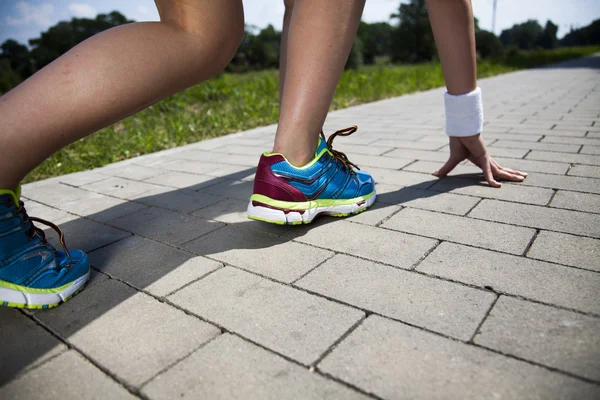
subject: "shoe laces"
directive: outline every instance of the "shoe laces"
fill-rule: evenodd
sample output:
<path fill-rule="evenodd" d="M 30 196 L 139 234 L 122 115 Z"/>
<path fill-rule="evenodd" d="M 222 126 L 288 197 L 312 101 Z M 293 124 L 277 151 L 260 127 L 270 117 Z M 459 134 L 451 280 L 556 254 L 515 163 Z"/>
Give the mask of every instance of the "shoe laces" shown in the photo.
<path fill-rule="evenodd" d="M 338 136 L 348 136 L 352 134 L 358 130 L 358 127 L 355 125 L 350 127 L 342 129 L 336 131 L 332 134 L 326 139 L 322 129 L 320 133 L 322 139 L 326 142 L 329 149 L 335 159 L 342 163 L 344 170 L 349 169 L 353 173 L 355 173 L 355 169 L 360 170 L 358 166 L 349 160 L 346 154 L 340 151 L 333 149 L 333 140 Z"/>
<path fill-rule="evenodd" d="M 19 200 L 19 206 L 17 209 L 17 213 L 22 215 L 24 223 L 30 222 L 30 229 L 28 233 L 32 239 L 36 234 L 41 238 L 44 243 L 48 244 L 44 231 L 33 224 L 33 222 L 41 223 L 50 227 L 58 234 L 61 245 L 64 250 L 67 257 L 70 258 L 70 253 L 66 245 L 63 231 L 59 227 L 53 223 L 43 219 L 35 217 L 30 217 L 27 213 L 23 202 Z"/>

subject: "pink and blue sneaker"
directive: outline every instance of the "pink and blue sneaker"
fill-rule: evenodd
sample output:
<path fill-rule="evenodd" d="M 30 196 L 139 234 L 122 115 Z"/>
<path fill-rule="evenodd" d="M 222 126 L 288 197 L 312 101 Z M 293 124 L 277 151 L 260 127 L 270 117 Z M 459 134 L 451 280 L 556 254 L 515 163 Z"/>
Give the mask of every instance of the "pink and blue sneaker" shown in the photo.
<path fill-rule="evenodd" d="M 373 178 L 353 164 L 344 153 L 333 149 L 332 144 L 335 136 L 348 136 L 356 131 L 358 127 L 354 126 L 334 132 L 326 141 L 322 131 L 314 159 L 304 166 L 299 168 L 291 165 L 283 155 L 278 153 L 263 153 L 259 162 L 254 183 L 254 191 L 249 203 L 247 212 L 250 219 L 279 224 L 308 224 L 319 214 L 343 217 L 359 213 L 370 207 L 376 199 L 375 186 Z"/>
<path fill-rule="evenodd" d="M 79 250 L 68 250 L 64 241 L 64 236 L 59 227 L 45 220 L 28 216 L 20 197 L 20 190 L 15 191 L 0 189 L 0 306 L 23 308 L 51 308 L 69 299 L 83 288 L 88 279 L 90 270 L 87 255 Z M 47 242 L 44 231 L 35 226 L 33 222 L 44 223 L 58 232 L 63 251 L 58 251 Z"/>

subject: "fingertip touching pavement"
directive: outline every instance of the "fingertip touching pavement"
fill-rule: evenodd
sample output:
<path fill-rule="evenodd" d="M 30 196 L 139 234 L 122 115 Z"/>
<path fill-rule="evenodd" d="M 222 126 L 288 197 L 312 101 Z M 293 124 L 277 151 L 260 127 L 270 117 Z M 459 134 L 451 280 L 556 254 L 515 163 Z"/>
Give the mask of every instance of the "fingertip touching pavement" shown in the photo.
<path fill-rule="evenodd" d="M 22 188 L 29 214 L 61 224 L 70 248 L 88 251 L 93 270 L 87 289 L 56 309 L 31 311 L 0 308 L 0 392 L 3 399 L 139 398 L 148 399 L 196 398 L 211 399 L 421 399 L 454 398 L 600 399 L 600 92 L 600 55 L 543 68 L 523 71 L 481 80 L 486 116 L 484 135 L 490 153 L 501 165 L 530 173 L 521 184 L 504 183 L 501 189 L 489 188 L 476 168 L 465 163 L 443 180 L 430 175 L 448 158 L 441 88 L 331 112 L 324 129 L 327 133 L 356 123 L 360 131 L 336 142 L 336 147 L 375 177 L 379 199 L 369 211 L 346 219 L 323 217 L 306 226 L 278 226 L 247 220 L 245 212 L 259 155 L 272 146 L 276 126 L 267 126 L 132 159 L 105 167 L 28 184 Z"/>

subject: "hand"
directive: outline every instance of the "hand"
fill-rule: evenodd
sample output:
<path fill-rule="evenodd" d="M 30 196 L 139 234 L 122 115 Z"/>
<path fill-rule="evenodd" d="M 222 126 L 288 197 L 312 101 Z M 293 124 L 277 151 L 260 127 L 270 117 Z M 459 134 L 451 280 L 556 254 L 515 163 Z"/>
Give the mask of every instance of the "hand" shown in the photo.
<path fill-rule="evenodd" d="M 522 172 L 502 167 L 493 159 L 488 154 L 483 138 L 480 133 L 474 136 L 464 137 L 450 137 L 450 157 L 443 167 L 432 174 L 438 177 L 444 177 L 455 168 L 458 164 L 467 159 L 482 169 L 485 178 L 489 185 L 498 188 L 502 185 L 495 179 L 508 181 L 521 182 L 527 177 L 527 173 Z"/>

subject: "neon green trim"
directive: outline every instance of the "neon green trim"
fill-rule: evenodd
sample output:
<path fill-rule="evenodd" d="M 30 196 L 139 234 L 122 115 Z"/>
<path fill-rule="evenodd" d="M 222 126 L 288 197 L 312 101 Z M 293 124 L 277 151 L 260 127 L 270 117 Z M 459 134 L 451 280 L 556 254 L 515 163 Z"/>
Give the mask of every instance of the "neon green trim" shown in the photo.
<path fill-rule="evenodd" d="M 4 189 L 0 189 L 0 195 L 7 194 L 11 196 L 14 202 L 15 206 L 19 207 L 19 202 L 21 195 L 21 186 L 19 185 L 16 190 Z"/>
<path fill-rule="evenodd" d="M 301 170 L 307 169 L 311 167 L 313 165 L 321 158 L 323 154 L 328 153 L 332 156 L 334 155 L 326 148 L 325 147 L 322 151 L 315 155 L 315 156 L 309 163 L 303 166 L 299 167 L 296 166 L 289 162 L 289 160 L 283 154 L 279 153 L 270 153 L 266 152 L 262 154 L 266 157 L 276 156 L 280 156 L 284 158 L 286 162 L 287 162 L 295 168 Z M 319 147 L 322 140 L 320 137 L 319 140 L 317 148 Z"/>
<path fill-rule="evenodd" d="M 333 199 L 320 199 L 303 202 L 294 202 L 274 200 L 266 196 L 258 194 L 253 194 L 249 200 L 265 204 L 278 209 L 297 210 L 306 210 L 321 207 L 328 207 L 354 204 L 362 201 L 366 201 L 375 195 L 375 191 L 368 195 L 359 197 L 352 199 L 345 199 L 341 200 Z"/>
<path fill-rule="evenodd" d="M 0 280 L 0 287 L 4 287 L 10 289 L 24 293 L 41 294 L 51 294 L 58 293 L 66 289 L 72 285 L 74 281 L 57 288 L 46 289 L 32 288 L 15 284 Z"/>

